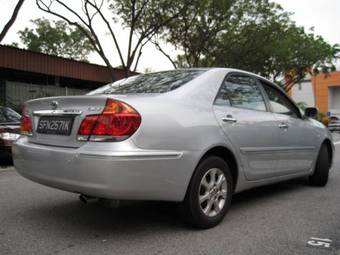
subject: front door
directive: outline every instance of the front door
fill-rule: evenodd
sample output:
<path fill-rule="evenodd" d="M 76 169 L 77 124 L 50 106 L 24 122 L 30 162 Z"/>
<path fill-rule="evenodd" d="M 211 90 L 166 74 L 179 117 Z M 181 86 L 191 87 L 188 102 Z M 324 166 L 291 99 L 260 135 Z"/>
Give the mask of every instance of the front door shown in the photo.
<path fill-rule="evenodd" d="M 308 123 L 309 119 L 303 119 L 299 110 L 283 92 L 271 85 L 261 81 L 263 87 L 269 100 L 270 105 L 272 112 L 273 112 L 280 130 L 279 135 L 279 144 L 280 158 L 277 167 L 278 171 L 283 175 L 292 174 L 302 172 L 307 172 L 311 170 L 317 153 L 317 149 L 315 146 L 315 139 L 317 138 L 317 134 L 313 127 Z"/>

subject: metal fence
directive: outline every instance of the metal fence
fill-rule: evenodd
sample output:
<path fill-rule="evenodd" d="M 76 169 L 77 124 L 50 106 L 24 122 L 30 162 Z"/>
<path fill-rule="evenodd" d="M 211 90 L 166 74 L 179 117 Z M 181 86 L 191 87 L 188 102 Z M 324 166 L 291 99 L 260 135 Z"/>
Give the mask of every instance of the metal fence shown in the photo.
<path fill-rule="evenodd" d="M 5 104 L 10 107 L 19 111 L 21 111 L 22 105 L 27 101 L 33 99 L 45 97 L 59 96 L 76 95 L 81 95 L 86 94 L 89 90 L 55 86 L 49 85 L 42 85 L 30 84 L 18 82 L 6 81 L 5 84 Z"/>

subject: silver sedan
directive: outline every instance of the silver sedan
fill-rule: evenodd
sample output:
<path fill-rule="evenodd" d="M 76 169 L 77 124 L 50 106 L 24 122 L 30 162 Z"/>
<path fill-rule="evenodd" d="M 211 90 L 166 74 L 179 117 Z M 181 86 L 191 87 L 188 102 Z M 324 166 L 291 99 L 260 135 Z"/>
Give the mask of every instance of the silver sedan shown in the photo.
<path fill-rule="evenodd" d="M 191 223 L 201 228 L 213 227 L 223 219 L 230 205 L 233 194 L 255 187 L 299 177 L 308 177 L 311 185 L 322 186 L 326 185 L 333 157 L 334 147 L 331 136 L 325 126 L 314 119 L 318 113 L 316 108 L 307 108 L 303 114 L 296 105 L 278 86 L 263 78 L 244 71 L 222 68 L 206 69 L 186 69 L 139 75 L 118 81 L 100 88 L 84 96 L 73 96 L 45 98 L 28 101 L 25 106 L 21 122 L 21 136 L 13 146 L 14 165 L 21 175 L 38 183 L 90 197 L 117 200 L 155 200 L 179 202 L 186 219 Z"/>

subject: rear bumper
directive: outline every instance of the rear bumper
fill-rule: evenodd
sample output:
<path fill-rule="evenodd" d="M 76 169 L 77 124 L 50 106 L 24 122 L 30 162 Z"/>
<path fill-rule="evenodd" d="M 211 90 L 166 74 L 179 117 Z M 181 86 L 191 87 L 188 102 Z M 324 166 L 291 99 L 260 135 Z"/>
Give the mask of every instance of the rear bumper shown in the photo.
<path fill-rule="evenodd" d="M 184 199 L 185 193 L 194 168 L 195 155 L 187 152 L 171 151 L 158 151 L 142 150 L 126 144 L 122 145 L 122 151 L 115 151 L 111 153 L 89 150 L 88 144 L 76 149 L 47 146 L 29 143 L 26 137 L 21 137 L 13 146 L 13 156 L 15 168 L 23 176 L 34 181 L 45 185 L 72 192 L 85 194 L 91 196 L 114 199 L 135 200 L 149 200 L 180 201 Z"/>

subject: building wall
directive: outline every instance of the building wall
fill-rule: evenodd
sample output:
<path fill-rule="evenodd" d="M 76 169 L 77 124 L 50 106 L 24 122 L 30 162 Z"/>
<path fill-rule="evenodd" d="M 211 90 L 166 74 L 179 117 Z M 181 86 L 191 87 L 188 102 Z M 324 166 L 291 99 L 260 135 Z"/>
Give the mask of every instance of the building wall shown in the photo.
<path fill-rule="evenodd" d="M 329 106 L 328 111 L 333 115 L 339 116 L 340 114 L 340 86 L 335 87 L 335 86 L 328 88 L 329 100 Z"/>
<path fill-rule="evenodd" d="M 306 103 L 306 105 L 310 107 L 315 106 L 314 90 L 313 87 L 312 82 L 311 80 L 307 80 L 300 83 L 301 84 L 296 84 L 291 90 L 290 96 L 291 96 L 293 100 L 297 103 L 302 102 Z"/>
<path fill-rule="evenodd" d="M 337 104 L 333 103 L 335 102 L 333 101 L 338 99 L 338 93 L 340 93 L 340 90 L 336 89 L 332 89 L 335 88 L 340 87 L 340 72 L 333 72 L 328 75 L 322 74 L 313 77 L 314 92 L 316 101 L 316 105 L 319 109 L 320 111 L 325 112 L 329 112 L 331 108 L 333 108 L 333 105 L 337 108 Z M 335 110 L 340 110 L 340 109 L 331 109 L 334 111 Z"/>
<path fill-rule="evenodd" d="M 5 100 L 6 101 L 5 105 L 15 109 L 20 112 L 22 107 L 25 102 L 31 99 L 39 98 L 44 97 L 58 96 L 73 95 L 81 95 L 86 94 L 89 90 L 71 88 L 63 87 L 59 87 L 51 85 L 40 85 L 24 83 L 20 82 L 6 81 L 5 84 L 6 97 Z"/>

